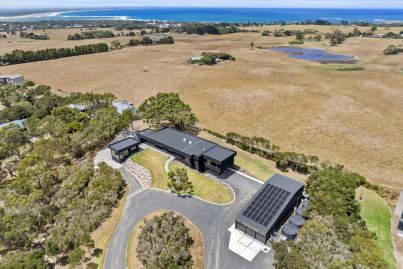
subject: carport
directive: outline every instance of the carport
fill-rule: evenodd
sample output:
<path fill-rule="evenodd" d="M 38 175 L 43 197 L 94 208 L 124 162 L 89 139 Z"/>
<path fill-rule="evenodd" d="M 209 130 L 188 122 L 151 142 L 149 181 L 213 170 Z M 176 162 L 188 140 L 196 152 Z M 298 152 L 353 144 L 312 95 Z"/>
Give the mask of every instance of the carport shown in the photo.
<path fill-rule="evenodd" d="M 117 162 L 119 163 L 123 163 L 128 157 L 139 150 L 139 148 L 140 142 L 137 140 L 131 137 L 129 137 L 113 143 L 109 144 L 108 147 L 111 151 L 112 159 Z"/>

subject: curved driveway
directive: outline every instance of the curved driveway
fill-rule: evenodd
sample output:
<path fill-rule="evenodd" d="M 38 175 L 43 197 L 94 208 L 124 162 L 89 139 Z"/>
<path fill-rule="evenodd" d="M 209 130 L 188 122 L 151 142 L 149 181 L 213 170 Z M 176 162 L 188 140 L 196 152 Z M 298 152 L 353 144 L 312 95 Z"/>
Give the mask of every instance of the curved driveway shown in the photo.
<path fill-rule="evenodd" d="M 216 205 L 204 202 L 195 198 L 181 198 L 176 195 L 162 191 L 154 190 L 146 190 L 142 191 L 140 186 L 135 178 L 123 169 L 121 169 L 122 176 L 126 181 L 129 186 L 130 192 L 126 201 L 124 214 L 112 238 L 106 253 L 104 268 L 109 269 L 122 269 L 126 268 L 126 253 L 130 237 L 133 230 L 137 223 L 141 221 L 144 217 L 154 211 L 161 210 L 174 210 L 185 216 L 198 226 L 203 233 L 205 248 L 205 268 L 210 269 L 268 269 L 273 268 L 272 263 L 272 251 L 269 254 L 259 253 L 253 261 L 249 262 L 228 249 L 230 233 L 226 230 L 234 223 L 235 217 L 239 211 L 248 201 L 261 185 L 240 175 L 228 172 L 223 180 L 233 188 L 237 197 L 232 204 L 224 206 Z"/>

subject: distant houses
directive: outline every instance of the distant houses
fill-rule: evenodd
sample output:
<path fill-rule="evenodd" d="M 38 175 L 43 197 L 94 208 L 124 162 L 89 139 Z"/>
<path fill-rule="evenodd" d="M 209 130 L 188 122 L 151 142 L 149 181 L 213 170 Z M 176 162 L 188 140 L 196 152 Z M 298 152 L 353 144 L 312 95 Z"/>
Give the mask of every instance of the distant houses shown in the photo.
<path fill-rule="evenodd" d="M 16 86 L 22 86 L 26 83 L 25 82 L 24 76 L 17 74 L 15 75 L 0 75 L 0 85 L 4 85 L 8 84 Z"/>

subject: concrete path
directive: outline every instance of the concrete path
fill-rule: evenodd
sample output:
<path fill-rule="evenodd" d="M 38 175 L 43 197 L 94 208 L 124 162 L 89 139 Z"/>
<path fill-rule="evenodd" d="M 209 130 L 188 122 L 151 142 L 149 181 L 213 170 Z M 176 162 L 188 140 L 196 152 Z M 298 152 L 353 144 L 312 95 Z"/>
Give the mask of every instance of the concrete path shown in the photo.
<path fill-rule="evenodd" d="M 253 181 L 238 174 L 228 171 L 223 180 L 233 188 L 236 195 L 236 199 L 232 204 L 224 206 L 207 203 L 195 198 L 180 198 L 176 195 L 154 189 L 141 191 L 137 188 L 139 184 L 134 182 L 136 179 L 129 174 L 126 174 L 124 170 L 120 170 L 123 176 L 130 188 L 130 194 L 126 202 L 124 214 L 112 238 L 106 254 L 104 267 L 107 269 L 121 269 L 126 268 L 126 252 L 131 234 L 135 226 L 139 222 L 147 215 L 154 211 L 161 210 L 173 210 L 178 212 L 186 217 L 196 224 L 203 234 L 205 246 L 205 268 L 210 269 L 269 269 L 273 268 L 272 263 L 273 258 L 272 253 L 266 254 L 260 252 L 253 261 L 249 262 L 228 249 L 229 240 L 230 234 L 227 229 L 234 223 L 235 217 L 261 185 L 260 183 Z"/>
<path fill-rule="evenodd" d="M 394 211 L 394 215 L 400 217 L 403 211 L 403 190 L 401 190 L 400 193 L 396 206 Z"/>

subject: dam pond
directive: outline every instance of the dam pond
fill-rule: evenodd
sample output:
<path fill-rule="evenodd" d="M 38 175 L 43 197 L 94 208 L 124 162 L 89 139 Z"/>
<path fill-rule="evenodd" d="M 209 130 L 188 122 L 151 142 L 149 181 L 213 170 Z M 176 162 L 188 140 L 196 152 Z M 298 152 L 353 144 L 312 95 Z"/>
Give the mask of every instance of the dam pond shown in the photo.
<path fill-rule="evenodd" d="M 339 63 L 343 64 L 348 63 L 352 63 L 356 62 L 355 56 L 351 55 L 331 53 L 323 49 L 315 48 L 307 48 L 291 47 L 286 46 L 282 47 L 278 47 L 270 49 L 272 50 L 288 54 L 289 58 L 311 61 L 322 63 Z"/>

